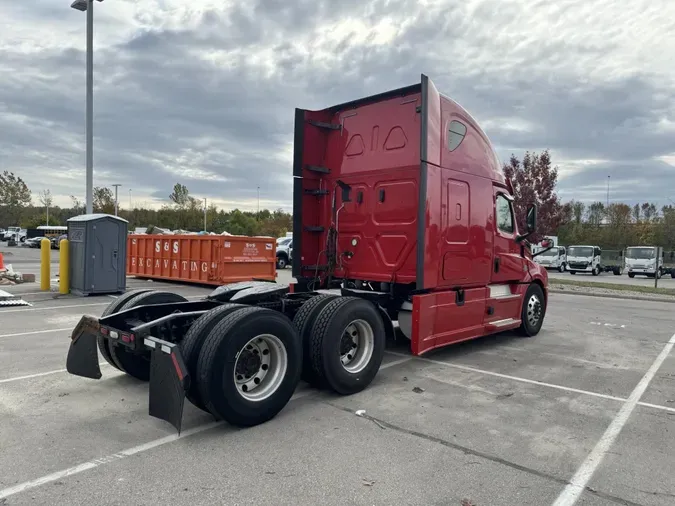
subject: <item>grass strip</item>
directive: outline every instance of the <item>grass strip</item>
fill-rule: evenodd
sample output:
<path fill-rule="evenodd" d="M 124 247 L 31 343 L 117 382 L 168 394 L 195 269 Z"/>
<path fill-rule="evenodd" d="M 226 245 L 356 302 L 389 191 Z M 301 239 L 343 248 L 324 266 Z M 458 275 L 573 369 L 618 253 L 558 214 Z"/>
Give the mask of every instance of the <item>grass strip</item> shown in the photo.
<path fill-rule="evenodd" d="M 624 284 L 619 284 L 566 279 L 549 278 L 549 285 L 565 285 L 592 288 L 599 288 L 609 290 L 624 292 L 630 292 L 654 294 L 675 296 L 675 289 L 671 288 L 655 288 L 651 286 Z"/>

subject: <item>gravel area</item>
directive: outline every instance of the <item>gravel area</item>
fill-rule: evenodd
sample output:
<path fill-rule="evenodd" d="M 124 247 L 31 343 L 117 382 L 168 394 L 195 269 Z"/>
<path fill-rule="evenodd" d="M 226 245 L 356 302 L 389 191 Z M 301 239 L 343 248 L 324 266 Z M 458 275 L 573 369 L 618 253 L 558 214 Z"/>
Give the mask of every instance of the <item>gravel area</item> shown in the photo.
<path fill-rule="evenodd" d="M 598 287 L 579 286 L 555 283 L 553 280 L 549 279 L 549 290 L 552 292 L 598 296 L 625 298 L 641 300 L 647 300 L 675 302 L 675 295 L 659 294 L 635 291 L 623 290 L 616 290 Z"/>

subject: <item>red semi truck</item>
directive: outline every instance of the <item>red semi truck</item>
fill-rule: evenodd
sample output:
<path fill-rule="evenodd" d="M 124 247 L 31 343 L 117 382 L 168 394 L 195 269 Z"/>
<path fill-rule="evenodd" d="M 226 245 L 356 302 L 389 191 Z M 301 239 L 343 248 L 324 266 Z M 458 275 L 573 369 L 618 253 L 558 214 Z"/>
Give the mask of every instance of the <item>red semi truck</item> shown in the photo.
<path fill-rule="evenodd" d="M 528 237 L 536 229 L 536 206 L 527 208 L 527 231 L 519 232 L 514 214 L 512 188 L 484 131 L 460 105 L 439 93 L 429 78 L 423 75 L 420 83 L 318 111 L 296 109 L 293 172 L 294 181 L 293 274 L 297 281 L 289 286 L 261 280 L 223 285 L 201 300 L 189 301 L 175 293 L 137 289 L 113 301 L 100 318 L 84 315 L 73 332 L 66 367 L 71 374 L 100 379 L 98 352 L 112 366 L 140 380 L 149 381 L 149 414 L 170 422 L 180 432 L 184 399 L 234 425 L 253 426 L 273 418 L 289 401 L 300 379 L 346 396 L 365 389 L 379 371 L 387 339 L 396 336 L 396 325 L 409 341 L 413 356 L 442 346 L 514 328 L 529 337 L 539 333 L 547 305 L 547 271 L 533 261 Z"/>

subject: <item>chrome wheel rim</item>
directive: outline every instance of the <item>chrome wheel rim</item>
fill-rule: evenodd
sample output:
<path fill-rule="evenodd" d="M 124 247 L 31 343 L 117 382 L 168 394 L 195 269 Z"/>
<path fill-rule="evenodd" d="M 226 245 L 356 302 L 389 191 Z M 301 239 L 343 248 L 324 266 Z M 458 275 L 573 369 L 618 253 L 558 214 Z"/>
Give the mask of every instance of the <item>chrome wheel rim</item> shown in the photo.
<path fill-rule="evenodd" d="M 238 393 L 247 400 L 255 402 L 263 401 L 275 393 L 285 377 L 288 366 L 288 357 L 285 346 L 277 336 L 270 334 L 263 334 L 255 337 L 245 344 L 236 356 L 233 377 Z"/>
<path fill-rule="evenodd" d="M 344 330 L 340 344 L 340 360 L 343 367 L 348 373 L 355 374 L 362 371 L 368 364 L 372 357 L 374 350 L 374 332 L 370 324 L 364 320 L 359 319 L 351 322 Z"/>
<path fill-rule="evenodd" d="M 528 322 L 531 326 L 536 327 L 540 320 L 541 316 L 541 312 L 542 306 L 538 296 L 533 294 L 529 299 L 527 305 L 527 318 Z"/>

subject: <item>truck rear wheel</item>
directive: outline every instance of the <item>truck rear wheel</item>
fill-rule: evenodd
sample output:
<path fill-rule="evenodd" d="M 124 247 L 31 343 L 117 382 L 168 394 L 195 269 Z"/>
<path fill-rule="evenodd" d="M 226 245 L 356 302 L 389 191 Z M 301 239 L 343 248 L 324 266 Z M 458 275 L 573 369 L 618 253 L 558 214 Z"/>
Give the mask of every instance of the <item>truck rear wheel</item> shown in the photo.
<path fill-rule="evenodd" d="M 151 291 L 151 289 L 139 289 L 127 292 L 117 298 L 109 304 L 103 312 L 101 316 L 102 317 L 108 316 L 119 311 L 128 301 L 142 293 L 145 293 Z M 102 337 L 97 337 L 97 343 L 99 351 L 108 364 L 119 370 L 119 368 L 111 356 L 109 340 Z"/>
<path fill-rule="evenodd" d="M 327 294 L 322 294 L 313 297 L 304 303 L 293 319 L 293 323 L 299 334 L 303 344 L 303 354 L 304 358 L 301 378 L 314 386 L 318 386 L 320 382 L 314 373 L 310 361 L 306 358 L 310 356 L 310 338 L 313 326 L 317 316 L 329 302 L 338 297 L 337 295 Z"/>
<path fill-rule="evenodd" d="M 112 358 L 119 369 L 129 375 L 142 381 L 148 381 L 150 374 L 150 360 L 151 356 L 150 351 L 146 351 L 139 353 L 133 353 L 127 349 L 120 345 L 113 345 L 109 343 L 110 352 Z M 187 300 L 181 295 L 170 292 L 152 290 L 138 294 L 134 297 L 129 299 L 118 311 L 126 310 L 143 305 L 183 302 Z"/>
<path fill-rule="evenodd" d="M 361 391 L 370 384 L 379 370 L 385 352 L 386 336 L 384 323 L 377 309 L 371 302 L 355 297 L 339 297 L 328 303 L 318 315 L 310 333 L 310 353 L 308 358 L 316 378 L 321 384 L 342 395 L 349 395 Z"/>
<path fill-rule="evenodd" d="M 532 337 L 538 334 L 543 324 L 546 308 L 544 293 L 541 287 L 537 283 L 533 283 L 528 287 L 523 300 L 523 305 L 521 313 L 521 322 L 520 332 L 527 337 Z"/>
<path fill-rule="evenodd" d="M 224 317 L 238 310 L 249 306 L 231 303 L 227 303 L 213 309 L 200 316 L 190 327 L 186 334 L 179 344 L 181 354 L 188 371 L 192 378 L 196 379 L 197 375 L 197 367 L 200 353 L 204 342 L 212 330 Z M 200 394 L 196 381 L 192 380 L 186 395 L 186 396 L 191 403 L 200 409 L 208 412 L 208 409 L 204 403 Z"/>
<path fill-rule="evenodd" d="M 211 413 L 217 418 L 222 419 L 233 425 L 245 427 L 261 424 L 273 418 L 286 406 L 299 383 L 302 363 L 302 345 L 296 329 L 286 316 L 273 310 L 256 307 L 247 307 L 229 314 L 216 325 L 203 343 L 197 367 L 197 383 L 202 400 Z"/>

